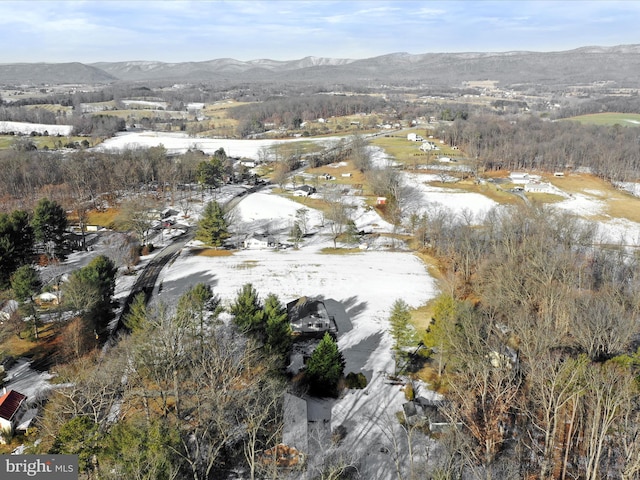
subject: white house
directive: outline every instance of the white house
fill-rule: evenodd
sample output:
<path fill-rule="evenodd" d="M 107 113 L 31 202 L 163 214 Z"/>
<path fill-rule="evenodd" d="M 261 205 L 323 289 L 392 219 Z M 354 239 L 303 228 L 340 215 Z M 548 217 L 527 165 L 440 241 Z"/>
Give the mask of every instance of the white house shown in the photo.
<path fill-rule="evenodd" d="M 420 147 L 421 152 L 422 151 L 435 151 L 440 149 L 435 145 L 435 143 L 434 142 L 426 141 L 425 142 L 424 141 Z"/>
<path fill-rule="evenodd" d="M 525 184 L 524 189 L 526 192 L 535 193 L 554 193 L 555 189 L 550 183 L 546 182 L 532 182 Z"/>
<path fill-rule="evenodd" d="M 316 188 L 308 185 L 301 185 L 296 188 L 293 193 L 294 196 L 309 196 L 316 192 Z"/>
<path fill-rule="evenodd" d="M 510 181 L 515 184 L 524 184 L 522 185 L 529 183 L 531 179 L 529 174 L 525 172 L 510 172 L 509 177 Z"/>
<path fill-rule="evenodd" d="M 275 248 L 277 243 L 274 237 L 265 234 L 253 233 L 244 240 L 243 245 L 245 249 L 260 249 Z"/>

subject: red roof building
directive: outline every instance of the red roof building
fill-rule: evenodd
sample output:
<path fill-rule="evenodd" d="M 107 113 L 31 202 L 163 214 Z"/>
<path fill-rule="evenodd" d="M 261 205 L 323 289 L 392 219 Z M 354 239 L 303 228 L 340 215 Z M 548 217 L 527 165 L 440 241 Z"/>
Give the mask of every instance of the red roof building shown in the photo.
<path fill-rule="evenodd" d="M 18 419 L 18 413 L 23 405 L 27 397 L 24 395 L 14 390 L 10 390 L 1 397 L 0 398 L 0 430 L 3 430 L 11 435 L 15 426 L 15 424 Z"/>

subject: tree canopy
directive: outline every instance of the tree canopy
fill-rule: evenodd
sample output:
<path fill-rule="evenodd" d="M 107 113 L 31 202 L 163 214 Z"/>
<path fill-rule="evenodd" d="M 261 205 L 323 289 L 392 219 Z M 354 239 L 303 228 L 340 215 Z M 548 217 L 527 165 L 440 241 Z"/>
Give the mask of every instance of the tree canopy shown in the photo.
<path fill-rule="evenodd" d="M 201 241 L 208 245 L 219 247 L 223 245 L 225 240 L 229 238 L 228 225 L 223 212 L 222 208 L 218 202 L 212 201 L 206 205 L 201 218 L 198 224 L 196 235 L 196 239 Z"/>
<path fill-rule="evenodd" d="M 338 386 L 340 381 L 343 377 L 345 366 L 345 360 L 335 341 L 327 331 L 307 362 L 305 372 L 305 378 L 309 385 L 311 394 L 322 396 L 336 396 L 338 392 Z"/>
<path fill-rule="evenodd" d="M 262 333 L 264 330 L 262 322 L 263 322 L 264 314 L 258 293 L 251 283 L 247 283 L 239 290 L 235 301 L 232 305 L 230 311 L 234 316 L 234 321 L 241 331 L 246 332 L 257 332 Z"/>
<path fill-rule="evenodd" d="M 29 216 L 26 211 L 16 210 L 10 214 L 0 213 L 0 289 L 8 286 L 10 275 L 20 266 L 30 263 L 33 252 L 33 248 L 35 240 L 33 229 L 30 224 Z"/>
<path fill-rule="evenodd" d="M 36 240 L 44 245 L 46 254 L 50 258 L 64 259 L 64 233 L 68 224 L 65 210 L 56 202 L 43 197 L 35 207 L 31 223 L 35 236 Z"/>

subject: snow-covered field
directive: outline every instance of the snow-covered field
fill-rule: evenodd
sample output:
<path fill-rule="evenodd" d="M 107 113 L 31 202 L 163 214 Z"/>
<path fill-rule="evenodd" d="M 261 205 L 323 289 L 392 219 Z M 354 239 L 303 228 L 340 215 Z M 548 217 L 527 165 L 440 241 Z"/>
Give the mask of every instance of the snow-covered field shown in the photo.
<path fill-rule="evenodd" d="M 408 251 L 392 251 L 379 244 L 361 252 L 338 255 L 322 253 L 322 249 L 333 244 L 320 212 L 308 207 L 309 235 L 298 250 L 240 250 L 229 256 L 208 257 L 197 255 L 197 241 L 185 247 L 177 259 L 160 276 L 156 299 L 171 307 L 188 287 L 201 282 L 211 285 L 224 304 L 231 303 L 243 285 L 250 282 L 263 297 L 274 292 L 284 304 L 301 296 L 319 297 L 341 303 L 346 315 L 338 333 L 338 344 L 346 359 L 346 372 L 364 372 L 369 383 L 365 390 L 350 390 L 337 400 L 312 400 L 309 406 L 312 415 L 330 418 L 331 429 L 343 424 L 348 432 L 344 441 L 353 457 L 360 459 L 361 478 L 390 479 L 398 477 L 393 461 L 393 438 L 403 444 L 406 440 L 395 416 L 406 399 L 399 387 L 386 380 L 395 370 L 388 319 L 393 301 L 402 299 L 413 307 L 421 306 L 438 294 L 437 285 L 420 259 Z M 428 180 L 440 180 L 440 176 L 402 172 L 403 182 L 409 195 L 408 210 L 422 212 L 435 207 L 449 209 L 455 214 L 478 219 L 491 208 L 502 208 L 483 195 L 427 185 Z M 164 145 L 170 152 L 198 148 L 209 154 L 222 147 L 229 156 L 257 158 L 259 150 L 275 142 L 271 140 L 244 140 L 200 139 L 184 135 L 147 132 L 123 134 L 106 141 L 98 148 L 108 150 Z M 264 190 L 243 197 L 234 210 L 236 228 L 246 232 L 258 231 L 280 234 L 285 239 L 302 204 Z M 382 236 L 392 230 L 392 226 L 379 217 L 375 209 L 367 208 L 360 197 L 350 196 L 344 199 L 353 207 L 357 228 Z M 572 196 L 554 206 L 585 216 L 603 213 L 604 201 L 594 191 Z M 606 219 L 599 222 L 602 232 L 615 240 L 624 237 L 630 242 L 640 240 L 640 225 L 621 219 Z M 118 281 L 116 292 L 119 297 L 125 297 L 135 277 L 125 277 Z M 380 165 L 390 160 L 377 149 L 374 154 L 374 163 Z M 408 461 L 406 455 L 400 459 L 405 473 Z M 191 221 L 197 220 L 199 212 L 193 212 Z"/>
<path fill-rule="evenodd" d="M 0 121 L 0 133 L 6 133 L 13 132 L 17 134 L 28 135 L 32 132 L 36 132 L 43 135 L 46 131 L 50 135 L 58 135 L 67 136 L 71 134 L 73 127 L 70 125 L 64 125 L 42 124 L 22 122 Z"/>
<path fill-rule="evenodd" d="M 388 436 L 391 431 L 401 437 L 395 413 L 401 411 L 405 398 L 399 386 L 387 383 L 387 375 L 395 373 L 388 319 L 393 302 L 400 298 L 413 307 L 423 305 L 437 294 L 436 285 L 422 261 L 407 251 L 371 251 L 342 255 L 322 254 L 321 247 L 331 247 L 333 243 L 320 226 L 321 213 L 309 208 L 309 224 L 316 234 L 299 249 L 271 250 L 241 250 L 231 256 L 213 257 L 199 256 L 186 249 L 160 279 L 162 287 L 158 299 L 171 307 L 185 289 L 200 282 L 208 283 L 226 304 L 232 302 L 243 285 L 250 282 L 263 297 L 274 292 L 284 304 L 303 295 L 341 302 L 348 317 L 339 328 L 338 345 L 346 359 L 346 372 L 364 372 L 369 382 L 367 389 L 350 391 L 338 400 L 312 400 L 309 405 L 311 415 L 330 416 L 332 429 L 343 424 L 349 432 L 344 444 L 354 446 L 350 451 L 355 457 L 366 459 L 362 469 L 367 473 L 363 478 L 390 479 L 396 476 L 391 455 L 380 453 L 381 447 L 392 449 Z M 300 204 L 268 193 L 256 193 L 245 197 L 236 208 L 238 217 L 254 226 L 268 222 L 271 227 L 289 225 Z M 376 224 L 385 224 L 378 216 Z"/>
<path fill-rule="evenodd" d="M 132 100 L 122 100 L 123 104 L 128 107 L 150 107 L 156 109 L 167 109 L 167 103 L 160 101 L 154 101 Z"/>
<path fill-rule="evenodd" d="M 439 206 L 447 209 L 456 215 L 471 215 L 473 219 L 479 219 L 488 211 L 498 205 L 495 201 L 481 194 L 467 192 L 428 185 L 427 182 L 440 181 L 440 176 L 432 174 L 420 174 L 404 173 L 405 184 L 412 190 L 409 197 L 409 209 L 418 213 L 428 213 L 429 209 Z"/>
<path fill-rule="evenodd" d="M 278 143 L 286 143 L 307 140 L 302 138 L 286 140 L 246 140 L 199 138 L 180 133 L 163 133 L 148 131 L 146 132 L 135 132 L 121 133 L 105 141 L 94 149 L 101 151 L 119 151 L 127 149 L 144 148 L 163 145 L 169 153 L 183 153 L 190 149 L 197 149 L 212 155 L 218 148 L 223 148 L 228 156 L 258 159 L 260 149 Z M 315 142 L 333 142 L 338 138 L 327 138 Z"/>

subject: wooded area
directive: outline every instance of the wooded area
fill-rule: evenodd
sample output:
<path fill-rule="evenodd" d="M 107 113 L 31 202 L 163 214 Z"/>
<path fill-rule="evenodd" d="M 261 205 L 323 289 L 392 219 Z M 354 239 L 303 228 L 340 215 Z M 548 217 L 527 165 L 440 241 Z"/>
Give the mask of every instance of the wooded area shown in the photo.
<path fill-rule="evenodd" d="M 125 265 L 129 273 L 149 241 L 150 212 L 175 196 L 186 216 L 193 198 L 235 176 L 233 162 L 222 149 L 209 156 L 198 149 L 171 156 L 163 146 L 104 154 L 80 144 L 75 151 L 38 150 L 30 137 L 17 137 L 10 148 L 0 152 L 0 299 L 17 298 L 21 310 L 4 324 L 3 335 L 32 336 L 36 345 L 39 322 L 33 296 L 40 287 L 34 266 L 37 259 L 54 263 L 69 253 L 61 235 L 70 222 L 86 227 L 88 213 L 116 205 L 121 209 L 111 225 L 121 230 L 106 242 L 108 252 L 71 275 L 64 286 L 64 308 L 75 314 L 57 330 L 63 345 L 48 361 L 57 365 L 59 388 L 48 402 L 38 431 L 42 439 L 33 452 L 79 454 L 81 469 L 88 478 L 210 479 L 230 477 L 240 471 L 252 478 L 282 478 L 274 462 L 262 461 L 259 453 L 276 445 L 282 434 L 282 393 L 290 387 L 326 396 L 341 395 L 345 363 L 334 339 L 327 334 L 308 361 L 306 374 L 294 381 L 284 374 L 292 341 L 286 310 L 274 294 L 264 298 L 248 283 L 227 310 L 233 321 L 221 322 L 222 306 L 210 285 L 193 285 L 175 306 L 148 307 L 142 297 L 135 300 L 125 321 L 127 331 L 104 356 L 98 350 L 106 336 L 117 268 Z M 402 423 L 411 451 L 411 472 L 398 471 L 398 478 L 483 479 L 522 478 L 557 479 L 639 478 L 640 472 L 640 277 L 637 252 L 622 245 L 603 245 L 593 224 L 535 203 L 495 208 L 478 220 L 437 207 L 411 217 L 399 166 L 373 164 L 366 137 L 359 132 L 320 155 L 261 153 L 272 181 L 283 188 L 305 161 L 312 168 L 343 159 L 364 179 L 367 196 L 385 198 L 376 209 L 392 227 L 389 244 L 408 246 L 432 259 L 441 279 L 442 294 L 430 306 L 434 316 L 427 332 L 412 331 L 409 307 L 399 298 L 394 305 L 389 325 L 397 358 L 407 358 L 402 347 L 424 349 L 435 371 L 432 386 L 447 397 L 441 409 L 451 427 L 441 434 Z M 119 104 L 125 96 L 166 101 L 182 112 L 187 102 L 226 99 L 257 101 L 228 110 L 229 117 L 238 122 L 237 137 L 263 133 L 268 123 L 299 135 L 302 123 L 323 118 L 362 114 L 364 133 L 379 119 L 404 123 L 425 116 L 417 129 L 441 138 L 446 146 L 457 147 L 477 177 L 498 171 L 589 172 L 608 181 L 637 181 L 640 170 L 640 136 L 637 128 L 587 126 L 561 119 L 574 114 L 607 110 L 638 112 L 640 106 L 636 97 L 573 100 L 552 114 L 522 113 L 528 104 L 503 100 L 482 104 L 439 98 L 417 102 L 394 91 L 387 96 L 332 95 L 313 87 L 291 87 L 297 95 L 278 97 L 274 86 L 257 89 L 237 85 L 224 91 L 193 87 L 182 92 L 144 87 L 48 96 L 38 103 L 75 107 L 70 117 L 76 132 L 91 138 L 111 135 L 128 127 L 118 116 L 80 114 L 80 103 L 113 101 Z M 326 187 L 320 200 L 334 247 L 366 233 L 357 231 L 342 183 Z M 196 236 L 207 246 L 222 247 L 230 232 L 222 204 L 207 203 Z M 0 120 L 65 123 L 64 118 L 27 100 L 0 108 Z M 330 464 L 317 478 L 350 478 L 359 459 L 340 459 L 339 468 Z M 307 210 L 300 208 L 291 226 L 296 248 L 308 232 Z M 439 443 L 431 457 L 417 453 L 432 447 L 428 433 Z M 352 373 L 353 385 L 367 386 L 364 378 Z"/>

